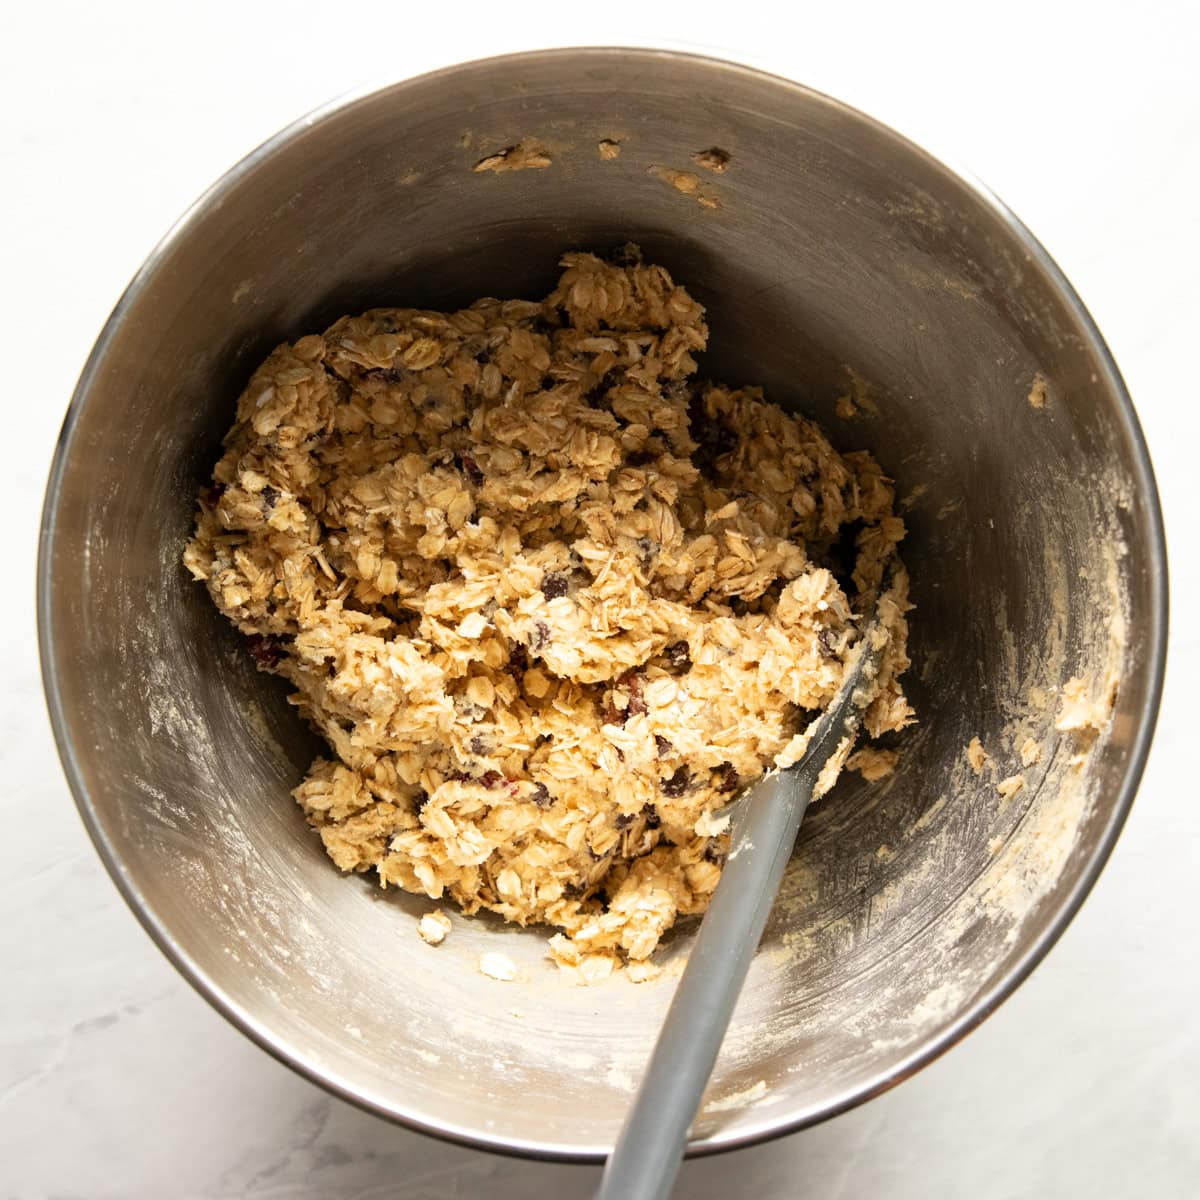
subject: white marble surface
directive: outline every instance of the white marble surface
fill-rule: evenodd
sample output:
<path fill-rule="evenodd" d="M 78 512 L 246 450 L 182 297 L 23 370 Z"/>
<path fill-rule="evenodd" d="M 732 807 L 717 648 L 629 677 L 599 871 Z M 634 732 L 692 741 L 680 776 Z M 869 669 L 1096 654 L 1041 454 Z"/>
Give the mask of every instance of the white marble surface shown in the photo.
<path fill-rule="evenodd" d="M 209 3 L 201 7 L 112 0 L 104 4 L 13 4 L 0 12 L 0 327 L 3 331 L 4 509 L 8 551 L 1 599 L 0 822 L 5 864 L 0 889 L 0 1197 L 448 1200 L 452 1197 L 588 1196 L 597 1176 L 593 1169 L 523 1163 L 442 1145 L 367 1117 L 287 1072 L 232 1030 L 179 979 L 125 910 L 86 841 L 58 767 L 42 703 L 35 648 L 32 576 L 41 493 L 54 439 L 75 377 L 107 312 L 148 248 L 195 195 L 240 155 L 299 113 L 354 84 L 507 49 L 572 42 L 684 41 L 759 61 L 857 103 L 977 171 L 1043 238 L 1088 302 L 1128 379 L 1150 441 L 1166 507 L 1176 613 L 1166 700 L 1149 769 L 1126 833 L 1088 905 L 1043 967 L 981 1030 L 915 1079 L 856 1112 L 799 1136 L 685 1167 L 678 1195 L 843 1198 L 1192 1197 L 1200 1194 L 1200 1032 L 1196 882 L 1200 875 L 1200 820 L 1189 726 L 1200 715 L 1190 676 L 1200 671 L 1200 644 L 1190 598 L 1200 591 L 1193 454 L 1200 437 L 1193 354 L 1200 314 L 1200 99 L 1194 71 L 1200 31 L 1188 5 L 1006 3 L 977 17 L 963 4 L 830 5 L 780 21 L 751 3 L 699 11 L 674 3 L 440 5 L 355 2 L 351 19 L 312 4 Z"/>

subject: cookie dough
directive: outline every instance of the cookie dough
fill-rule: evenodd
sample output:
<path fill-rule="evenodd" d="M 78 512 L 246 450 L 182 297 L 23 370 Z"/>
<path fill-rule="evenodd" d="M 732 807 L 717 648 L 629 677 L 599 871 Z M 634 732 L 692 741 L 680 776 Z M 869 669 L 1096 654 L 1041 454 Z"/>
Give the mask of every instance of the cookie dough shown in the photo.
<path fill-rule="evenodd" d="M 976 776 L 982 775 L 985 766 L 989 760 L 989 756 L 984 749 L 978 736 L 974 736 L 967 745 L 964 752 L 968 763 Z"/>
<path fill-rule="evenodd" d="M 440 910 L 435 910 L 422 916 L 419 921 L 417 927 L 418 935 L 429 945 L 438 945 L 442 943 L 452 930 L 451 920 Z"/>
<path fill-rule="evenodd" d="M 704 310 L 669 274 L 626 247 L 616 264 L 582 252 L 565 256 L 559 284 L 545 301 L 482 300 L 456 313 L 377 308 L 275 350 L 246 386 L 183 559 L 264 669 L 290 681 L 293 703 L 329 743 L 294 795 L 337 866 L 472 911 L 556 927 L 552 955 L 586 980 L 601 978 L 623 962 L 644 963 L 677 916 L 705 909 L 729 844 L 724 808 L 741 788 L 803 753 L 805 730 L 835 694 L 860 631 L 854 602 L 881 585 L 884 564 L 904 535 L 891 484 L 869 453 L 838 454 L 816 425 L 766 402 L 760 389 L 699 381 L 695 356 L 707 343 Z M 879 606 L 890 636 L 864 725 L 870 737 L 903 727 L 912 717 L 898 678 L 906 666 L 906 574 L 898 567 Z M 859 757 L 866 775 L 882 774 L 890 756 Z"/>

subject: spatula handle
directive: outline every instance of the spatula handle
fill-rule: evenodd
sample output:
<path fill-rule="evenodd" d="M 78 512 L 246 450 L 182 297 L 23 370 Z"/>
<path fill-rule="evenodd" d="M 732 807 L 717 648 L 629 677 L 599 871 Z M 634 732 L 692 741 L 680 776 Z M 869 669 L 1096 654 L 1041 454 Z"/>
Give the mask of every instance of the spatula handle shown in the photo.
<path fill-rule="evenodd" d="M 811 772 L 791 770 L 774 773 L 755 786 L 750 797 L 735 810 L 730 853 L 640 1086 L 605 1171 L 596 1200 L 666 1200 L 679 1170 L 690 1125 L 697 1111 L 792 850 L 800 823 L 813 791 Z"/>

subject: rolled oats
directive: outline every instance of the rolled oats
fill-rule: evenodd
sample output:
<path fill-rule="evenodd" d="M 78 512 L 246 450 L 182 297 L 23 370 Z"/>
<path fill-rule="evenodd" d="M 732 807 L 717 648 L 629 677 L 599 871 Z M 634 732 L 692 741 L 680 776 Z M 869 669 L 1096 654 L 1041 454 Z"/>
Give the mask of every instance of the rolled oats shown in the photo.
<path fill-rule="evenodd" d="M 851 599 L 881 586 L 883 563 L 904 535 L 891 484 L 868 453 L 837 454 L 818 427 L 767 402 L 759 389 L 698 382 L 695 357 L 708 340 L 702 307 L 664 271 L 627 246 L 617 266 L 589 254 L 567 254 L 559 285 L 544 302 L 482 300 L 457 313 L 377 308 L 275 350 L 249 381 L 211 483 L 204 488 L 185 564 L 242 633 L 258 666 L 290 681 L 295 705 L 330 744 L 294 794 L 336 865 L 438 900 L 558 928 L 550 952 L 584 983 L 602 978 L 623 961 L 643 964 L 677 916 L 705 909 L 728 845 L 727 823 L 713 814 L 772 765 L 796 761 L 806 745 L 805 729 L 836 692 L 859 634 Z M 890 635 L 864 726 L 871 737 L 912 719 L 898 678 L 906 666 L 906 575 L 901 567 L 878 606 Z M 860 750 L 850 764 L 877 778 L 894 760 Z"/>

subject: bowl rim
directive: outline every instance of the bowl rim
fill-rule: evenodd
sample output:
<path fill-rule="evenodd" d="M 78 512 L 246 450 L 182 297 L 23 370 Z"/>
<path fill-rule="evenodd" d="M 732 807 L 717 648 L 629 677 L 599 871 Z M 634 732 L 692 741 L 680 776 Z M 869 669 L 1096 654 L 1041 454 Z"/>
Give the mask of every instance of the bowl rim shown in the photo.
<path fill-rule="evenodd" d="M 422 87 L 432 81 L 487 66 L 525 64 L 570 56 L 633 57 L 689 61 L 750 77 L 816 101 L 887 138 L 960 184 L 1005 227 L 1078 323 L 1101 379 L 1117 400 L 1115 416 L 1132 446 L 1135 484 L 1145 505 L 1149 538 L 1144 548 L 1149 566 L 1152 628 L 1147 639 L 1150 683 L 1117 797 L 1084 871 L 1060 900 L 1051 921 L 1029 948 L 943 1029 L 920 1040 L 901 1061 L 833 1100 L 781 1118 L 765 1119 L 688 1144 L 687 1157 L 696 1157 L 754 1145 L 798 1131 L 849 1110 L 906 1080 L 977 1028 L 1028 977 L 1062 935 L 1096 882 L 1124 826 L 1144 771 L 1159 712 L 1164 681 L 1169 610 L 1166 543 L 1160 500 L 1147 445 L 1127 388 L 1095 321 L 1057 263 L 1020 219 L 970 171 L 933 154 L 884 122 L 830 95 L 758 66 L 695 50 L 644 45 L 590 45 L 520 51 L 460 62 L 402 79 L 358 87 L 297 118 L 236 162 L 191 204 L 150 251 L 108 317 L 78 378 L 58 437 L 47 482 L 40 526 L 37 572 L 37 621 L 43 686 L 53 732 L 66 778 L 87 832 L 122 897 L 156 945 L 201 996 L 253 1042 L 298 1074 L 362 1109 L 422 1133 L 472 1148 L 540 1161 L 602 1162 L 609 1148 L 500 1137 L 478 1129 L 432 1120 L 358 1089 L 290 1047 L 228 995 L 163 923 L 124 865 L 119 847 L 104 831 L 83 777 L 81 757 L 61 695 L 51 601 L 56 524 L 64 477 L 78 419 L 110 347 L 127 316 L 174 246 L 186 236 L 193 225 L 260 165 L 317 124 L 381 93 Z"/>

